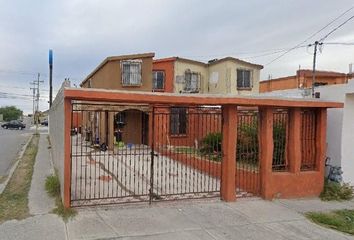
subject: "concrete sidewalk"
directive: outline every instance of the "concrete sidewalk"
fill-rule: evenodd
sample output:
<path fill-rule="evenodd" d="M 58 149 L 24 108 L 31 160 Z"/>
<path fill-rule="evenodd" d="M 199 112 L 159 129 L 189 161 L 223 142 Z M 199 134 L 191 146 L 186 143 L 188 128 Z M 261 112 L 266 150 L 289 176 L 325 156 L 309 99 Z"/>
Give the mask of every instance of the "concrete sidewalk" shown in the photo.
<path fill-rule="evenodd" d="M 66 234 L 65 225 L 61 218 L 54 214 L 49 213 L 54 209 L 54 199 L 49 198 L 44 188 L 45 178 L 52 173 L 53 169 L 50 163 L 50 154 L 48 148 L 47 134 L 41 134 L 40 136 L 38 152 L 36 158 L 32 180 L 28 198 L 30 214 L 34 216 L 20 221 L 14 220 L 6 222 L 0 225 L 0 239 L 26 239 L 30 240 L 45 239 L 66 239 Z"/>
<path fill-rule="evenodd" d="M 226 203 L 219 201 L 209 202 L 194 202 L 160 203 L 151 207 L 144 205 L 124 207 L 117 206 L 104 208 L 100 207 L 89 210 L 79 210 L 79 215 L 72 221 L 67 224 L 68 239 L 187 239 L 354 239 L 354 237 L 321 227 L 310 222 L 302 215 L 293 210 L 273 202 L 256 199 L 247 199 L 232 203 Z"/>
<path fill-rule="evenodd" d="M 276 203 L 281 205 L 298 212 L 300 213 L 304 213 L 312 211 L 325 212 L 334 211 L 332 210 L 349 209 L 354 209 L 354 200 L 348 201 L 322 201 L 318 198 L 315 198 L 311 199 L 285 199 L 273 201 Z"/>
<path fill-rule="evenodd" d="M 33 216 L 20 221 L 15 220 L 6 222 L 0 225 L 0 239 L 60 239 L 169 239 L 277 239 L 354 239 L 351 236 L 318 226 L 307 220 L 300 212 L 317 210 L 319 204 L 324 209 L 338 207 L 346 208 L 353 205 L 353 201 L 339 204 L 335 203 L 326 203 L 328 206 L 316 199 L 308 200 L 288 200 L 266 201 L 258 199 L 241 199 L 233 203 L 226 203 L 218 200 L 198 201 L 163 202 L 151 205 L 145 204 L 118 205 L 106 207 L 84 208 L 78 210 L 78 215 L 72 220 L 65 224 L 60 218 L 50 212 L 54 206 L 53 200 L 47 197 L 44 188 L 45 176 L 52 172 L 50 163 L 46 135 L 42 134 L 40 139 L 40 143 L 29 198 L 29 207 Z"/>
<path fill-rule="evenodd" d="M 41 134 L 39 141 L 39 146 L 35 164 L 34 167 L 34 171 L 32 179 L 31 186 L 29 193 L 29 204 L 30 214 L 34 215 L 43 214 L 50 212 L 55 206 L 53 199 L 49 197 L 45 190 L 45 181 L 46 177 L 53 174 L 54 172 L 51 165 L 50 157 L 50 150 L 48 149 L 48 145 L 47 134 Z"/>

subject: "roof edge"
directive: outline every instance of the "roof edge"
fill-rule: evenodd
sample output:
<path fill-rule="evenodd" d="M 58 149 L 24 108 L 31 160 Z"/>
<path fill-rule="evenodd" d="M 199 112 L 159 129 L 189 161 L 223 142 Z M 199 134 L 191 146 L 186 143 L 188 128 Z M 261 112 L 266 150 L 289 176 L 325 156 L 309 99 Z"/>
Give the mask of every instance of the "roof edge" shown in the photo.
<path fill-rule="evenodd" d="M 111 56 L 107 57 L 86 77 L 85 78 L 80 84 L 80 87 L 90 78 L 100 69 L 106 64 L 110 61 L 122 60 L 127 59 L 148 58 L 149 57 L 153 58 L 155 55 L 155 53 L 151 52 L 150 53 L 132 54 L 127 55 Z"/>

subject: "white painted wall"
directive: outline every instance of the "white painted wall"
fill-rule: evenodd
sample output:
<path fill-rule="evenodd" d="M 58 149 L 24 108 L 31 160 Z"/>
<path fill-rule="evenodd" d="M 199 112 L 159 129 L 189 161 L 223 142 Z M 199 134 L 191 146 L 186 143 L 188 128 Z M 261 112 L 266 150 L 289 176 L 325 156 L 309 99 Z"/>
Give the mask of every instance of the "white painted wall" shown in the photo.
<path fill-rule="evenodd" d="M 342 84 L 326 86 L 316 87 L 315 91 L 320 93 L 320 99 L 331 101 L 344 102 L 344 109 L 328 109 L 327 126 L 327 154 L 331 159 L 331 165 L 342 166 L 344 172 L 343 176 L 345 181 L 354 183 L 354 105 L 354 101 L 352 98 L 352 94 L 354 94 L 354 78 L 346 84 Z M 303 90 L 297 89 L 292 89 L 288 90 L 283 90 L 265 93 L 260 94 L 262 95 L 271 96 L 279 96 L 293 98 L 305 98 Z"/>
<path fill-rule="evenodd" d="M 49 116 L 50 120 L 49 125 L 49 135 L 51 143 L 52 158 L 55 169 L 57 171 L 61 186 L 61 195 L 63 200 L 64 194 L 63 196 L 64 182 L 64 87 L 70 87 L 70 81 L 64 81 L 61 88 L 58 92 L 49 111 Z"/>
<path fill-rule="evenodd" d="M 341 150 L 342 154 L 342 167 L 344 172 L 343 175 L 344 182 L 348 182 L 352 185 L 354 185 L 354 92 L 351 93 L 347 93 L 345 99 L 345 107 L 343 113 L 343 117 L 342 140 L 342 146 Z"/>

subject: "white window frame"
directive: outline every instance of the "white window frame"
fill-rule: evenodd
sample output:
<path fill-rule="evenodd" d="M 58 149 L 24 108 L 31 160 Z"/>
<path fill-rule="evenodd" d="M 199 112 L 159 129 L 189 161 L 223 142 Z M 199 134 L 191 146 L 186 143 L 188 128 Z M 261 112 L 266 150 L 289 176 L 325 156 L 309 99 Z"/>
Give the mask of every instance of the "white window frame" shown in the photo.
<path fill-rule="evenodd" d="M 243 89 L 248 90 L 253 88 L 253 71 L 249 69 L 238 68 L 237 70 L 236 68 L 236 85 L 237 89 L 241 89 L 241 90 Z M 249 72 L 249 86 L 245 86 L 244 73 L 245 71 Z M 238 71 L 242 71 L 243 73 L 242 86 L 239 86 Z"/>
<path fill-rule="evenodd" d="M 142 61 L 140 60 L 125 60 L 121 61 L 121 82 L 123 86 L 141 86 L 142 84 Z"/>
<path fill-rule="evenodd" d="M 153 90 L 164 90 L 165 88 L 165 71 L 161 70 L 154 70 L 153 73 L 153 87 L 152 85 Z M 162 88 L 157 88 L 157 86 L 156 82 L 158 73 L 162 73 L 163 77 L 162 84 Z"/>
<path fill-rule="evenodd" d="M 184 91 L 189 92 L 199 92 L 199 88 L 201 79 L 201 74 L 197 72 L 193 72 L 189 70 L 187 70 L 186 72 L 185 70 L 184 81 L 185 79 Z M 190 79 L 188 79 L 187 75 L 190 74 Z M 193 77 L 194 79 L 194 85 L 196 86 L 193 86 Z"/>

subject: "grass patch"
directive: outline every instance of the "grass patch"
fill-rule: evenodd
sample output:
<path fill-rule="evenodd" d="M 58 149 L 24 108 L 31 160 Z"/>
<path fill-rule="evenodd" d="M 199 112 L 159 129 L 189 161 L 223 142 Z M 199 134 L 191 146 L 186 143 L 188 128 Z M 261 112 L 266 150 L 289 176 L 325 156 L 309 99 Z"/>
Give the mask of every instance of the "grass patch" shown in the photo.
<path fill-rule="evenodd" d="M 45 187 L 45 188 L 47 192 L 51 197 L 55 197 L 60 195 L 60 183 L 59 178 L 55 175 L 51 175 L 46 178 Z"/>
<path fill-rule="evenodd" d="M 326 201 L 338 201 L 349 200 L 353 199 L 354 195 L 353 191 L 353 187 L 346 183 L 342 183 L 342 184 L 325 180 L 324 188 L 321 194 L 320 195 L 321 200 Z"/>
<path fill-rule="evenodd" d="M 336 210 L 338 211 L 333 211 L 329 213 L 310 212 L 306 214 L 306 217 L 310 219 L 312 221 L 322 226 L 353 235 L 354 235 L 354 210 Z"/>
<path fill-rule="evenodd" d="M 6 181 L 7 175 L 4 176 L 0 175 L 0 184 L 4 183 Z"/>
<path fill-rule="evenodd" d="M 222 158 L 220 153 L 214 152 L 209 152 L 209 153 L 201 151 L 200 149 L 197 149 L 193 147 L 183 146 L 174 146 L 173 150 L 172 151 L 176 153 L 180 153 L 188 155 L 192 155 L 201 159 L 206 159 L 217 162 L 221 162 Z"/>
<path fill-rule="evenodd" d="M 62 202 L 61 194 L 60 189 L 60 182 L 58 177 L 56 173 L 55 175 L 47 176 L 45 184 L 45 188 L 49 196 L 55 198 L 55 203 L 56 207 L 54 208 L 52 212 L 62 217 L 62 219 L 66 222 L 77 214 L 76 210 L 72 208 L 65 208 Z"/>
<path fill-rule="evenodd" d="M 29 212 L 28 203 L 28 193 L 30 188 L 32 177 L 35 160 L 37 154 L 39 137 L 40 136 L 34 134 L 26 149 L 22 157 L 19 161 L 18 165 L 3 192 L 0 196 L 0 223 L 8 220 L 15 219 L 19 220 L 30 216 Z"/>

